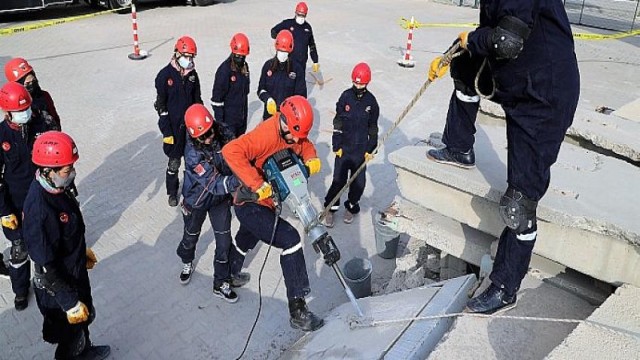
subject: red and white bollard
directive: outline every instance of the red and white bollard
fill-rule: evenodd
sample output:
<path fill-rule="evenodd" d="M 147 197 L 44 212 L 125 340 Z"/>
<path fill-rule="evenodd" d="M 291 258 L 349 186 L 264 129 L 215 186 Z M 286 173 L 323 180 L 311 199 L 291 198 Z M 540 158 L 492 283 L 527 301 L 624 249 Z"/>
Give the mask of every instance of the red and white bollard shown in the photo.
<path fill-rule="evenodd" d="M 398 64 L 403 67 L 411 68 L 415 66 L 415 62 L 413 61 L 413 57 L 411 56 L 411 52 L 413 36 L 413 32 L 415 25 L 414 17 L 411 17 L 409 24 L 409 29 L 407 42 L 406 51 L 404 57 L 398 61 Z"/>
<path fill-rule="evenodd" d="M 144 59 L 148 56 L 148 52 L 139 49 L 138 34 L 137 17 L 136 13 L 135 0 L 131 5 L 132 22 L 133 30 L 134 48 L 134 52 L 128 55 L 129 59 L 134 60 L 140 60 Z"/>

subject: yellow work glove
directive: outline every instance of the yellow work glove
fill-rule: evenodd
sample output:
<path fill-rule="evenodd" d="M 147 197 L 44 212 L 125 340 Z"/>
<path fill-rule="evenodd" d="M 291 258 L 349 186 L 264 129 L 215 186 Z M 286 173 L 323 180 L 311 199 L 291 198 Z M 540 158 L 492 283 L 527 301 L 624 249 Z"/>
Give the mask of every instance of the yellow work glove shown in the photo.
<path fill-rule="evenodd" d="M 92 249 L 91 248 L 87 248 L 86 251 L 86 259 L 87 257 L 86 268 L 89 269 L 93 269 L 95 265 L 98 261 L 96 256 Z"/>
<path fill-rule="evenodd" d="M 275 101 L 273 98 L 269 98 L 267 101 L 266 106 L 267 111 L 270 115 L 274 115 L 277 111 L 277 106 Z"/>
<path fill-rule="evenodd" d="M 428 77 L 429 81 L 433 82 L 434 81 L 439 78 L 440 78 L 446 74 L 449 68 L 449 65 L 446 65 L 442 64 L 442 56 L 437 56 L 439 57 L 434 58 L 431 63 L 429 68 Z"/>
<path fill-rule="evenodd" d="M 340 158 L 341 156 L 342 158 L 343 153 L 343 149 L 342 148 L 338 149 L 335 153 L 336 157 Z"/>
<path fill-rule="evenodd" d="M 163 138 L 163 143 L 173 145 L 174 143 L 174 137 L 172 136 L 168 136 Z"/>
<path fill-rule="evenodd" d="M 364 156 L 365 161 L 370 161 L 374 158 L 374 154 L 373 154 L 366 152 Z"/>
<path fill-rule="evenodd" d="M 462 49 L 467 49 L 468 42 L 468 38 L 469 32 L 465 31 L 463 32 L 461 32 L 458 36 L 459 41 L 460 39 L 460 47 L 464 48 Z"/>
<path fill-rule="evenodd" d="M 79 300 L 76 305 L 72 308 L 66 311 L 67 319 L 70 324 L 76 324 L 84 322 L 88 320 L 89 316 L 89 311 L 86 305 Z"/>
<path fill-rule="evenodd" d="M 316 73 L 319 71 L 320 65 L 318 63 L 314 63 L 312 66 L 312 70 L 315 74 Z"/>
<path fill-rule="evenodd" d="M 310 175 L 313 175 L 320 172 L 321 168 L 321 162 L 319 158 L 313 158 L 309 160 L 305 163 L 305 164 L 309 170 Z"/>
<path fill-rule="evenodd" d="M 272 186 L 269 183 L 265 182 L 262 185 L 256 192 L 258 195 L 258 201 L 263 200 L 268 198 L 272 196 L 273 194 Z"/>
<path fill-rule="evenodd" d="M 12 230 L 16 230 L 18 227 L 18 220 L 15 214 L 8 214 L 10 215 L 2 216 L 1 218 L 1 222 L 2 226 Z"/>

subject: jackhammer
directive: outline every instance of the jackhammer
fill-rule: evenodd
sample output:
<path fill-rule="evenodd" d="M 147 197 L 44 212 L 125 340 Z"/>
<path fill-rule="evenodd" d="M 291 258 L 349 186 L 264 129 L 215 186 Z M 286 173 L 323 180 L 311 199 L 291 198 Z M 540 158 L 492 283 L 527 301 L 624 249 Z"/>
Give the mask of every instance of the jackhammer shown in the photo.
<path fill-rule="evenodd" d="M 316 210 L 312 205 L 308 189 L 308 183 L 309 171 L 296 154 L 288 148 L 273 154 L 262 167 L 267 180 L 273 187 L 274 199 L 277 203 L 284 204 L 299 218 L 303 225 L 306 234 L 317 254 L 321 253 L 326 264 L 332 268 L 359 316 L 364 316 L 337 263 L 340 259 L 340 252 L 332 238 L 320 222 Z"/>

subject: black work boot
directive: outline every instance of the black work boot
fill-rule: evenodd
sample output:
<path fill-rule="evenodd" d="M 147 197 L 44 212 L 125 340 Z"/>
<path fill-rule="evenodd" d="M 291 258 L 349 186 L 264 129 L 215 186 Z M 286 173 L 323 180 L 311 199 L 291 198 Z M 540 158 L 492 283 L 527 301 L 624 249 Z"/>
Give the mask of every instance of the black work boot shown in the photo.
<path fill-rule="evenodd" d="M 239 272 L 239 273 L 231 275 L 230 284 L 230 286 L 235 288 L 244 286 L 245 285 L 250 281 L 251 277 L 250 273 L 244 272 Z"/>
<path fill-rule="evenodd" d="M 168 202 L 169 206 L 174 207 L 176 207 L 178 204 L 178 199 L 177 195 L 169 195 L 168 200 Z"/>
<path fill-rule="evenodd" d="M 475 168 L 475 155 L 473 149 L 466 152 L 459 152 L 453 151 L 445 147 L 446 148 L 428 150 L 427 154 L 427 158 L 440 163 L 452 165 L 467 169 Z"/>
<path fill-rule="evenodd" d="M 16 311 L 20 311 L 25 310 L 28 306 L 28 292 L 26 295 L 22 295 L 20 296 L 16 295 L 14 299 L 14 306 L 16 310 Z"/>
<path fill-rule="evenodd" d="M 467 302 L 466 312 L 489 314 L 493 314 L 506 311 L 515 307 L 516 306 L 517 298 L 516 294 L 508 295 L 505 290 L 491 284 L 483 293 Z"/>
<path fill-rule="evenodd" d="M 110 346 L 106 345 L 94 346 L 96 345 L 91 345 L 82 353 L 74 359 L 81 360 L 102 360 L 107 358 L 110 354 Z"/>
<path fill-rule="evenodd" d="M 318 317 L 310 311 L 308 309 L 306 305 L 306 301 L 302 298 L 289 299 L 290 323 L 291 327 L 295 329 L 300 329 L 304 331 L 314 331 L 318 329 L 324 325 L 324 320 Z"/>

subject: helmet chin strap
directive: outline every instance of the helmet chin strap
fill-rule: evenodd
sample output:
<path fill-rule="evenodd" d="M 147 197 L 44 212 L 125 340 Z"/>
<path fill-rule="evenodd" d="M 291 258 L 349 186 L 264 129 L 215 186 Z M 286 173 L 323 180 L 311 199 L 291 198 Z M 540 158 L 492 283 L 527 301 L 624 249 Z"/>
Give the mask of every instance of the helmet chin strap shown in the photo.
<path fill-rule="evenodd" d="M 280 134 L 287 144 L 295 144 L 295 141 L 292 139 L 288 139 L 287 140 L 286 135 L 290 135 L 291 133 L 287 128 L 286 132 L 283 128 L 283 125 L 287 126 L 286 125 L 284 118 L 284 117 L 281 113 L 280 116 Z"/>

